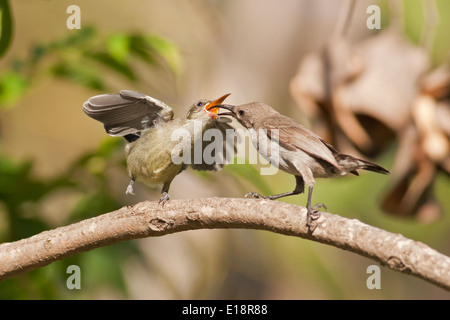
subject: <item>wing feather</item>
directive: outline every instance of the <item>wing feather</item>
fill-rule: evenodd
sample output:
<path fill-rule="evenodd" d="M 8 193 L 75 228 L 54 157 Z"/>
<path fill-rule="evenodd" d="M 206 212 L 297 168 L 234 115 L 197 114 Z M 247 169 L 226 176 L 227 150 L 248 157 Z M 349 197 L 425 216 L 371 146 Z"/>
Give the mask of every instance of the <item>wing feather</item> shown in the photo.
<path fill-rule="evenodd" d="M 272 135 L 271 130 L 278 129 L 279 141 L 281 146 L 288 150 L 294 151 L 299 149 L 313 157 L 321 159 L 338 168 L 340 168 L 333 154 L 337 151 L 324 141 L 324 140 L 314 133 L 296 122 L 292 119 L 286 116 L 280 115 L 281 116 L 268 118 L 264 123 L 263 126 L 267 130 L 267 134 L 271 139 Z"/>
<path fill-rule="evenodd" d="M 113 136 L 125 136 L 131 134 L 139 134 L 142 130 L 147 129 L 152 126 L 157 121 L 168 121 L 173 119 L 173 110 L 163 102 L 138 92 L 126 90 L 121 90 L 120 93 L 113 93 L 103 94 L 91 97 L 83 105 L 83 111 L 92 118 L 103 123 L 107 133 Z"/>

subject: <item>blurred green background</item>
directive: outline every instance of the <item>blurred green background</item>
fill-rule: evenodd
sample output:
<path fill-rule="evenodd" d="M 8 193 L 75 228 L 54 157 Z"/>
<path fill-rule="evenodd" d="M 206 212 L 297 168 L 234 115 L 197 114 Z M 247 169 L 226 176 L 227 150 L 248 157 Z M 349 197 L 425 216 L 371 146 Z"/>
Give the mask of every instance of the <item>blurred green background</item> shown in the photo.
<path fill-rule="evenodd" d="M 125 89 L 139 91 L 168 103 L 179 116 L 195 101 L 201 98 L 213 99 L 228 92 L 233 93 L 227 100 L 231 105 L 261 100 L 302 123 L 307 123 L 289 92 L 289 84 L 303 56 L 325 44 L 334 28 L 344 1 L 276 0 L 189 0 L 158 0 L 76 1 L 81 10 L 81 30 L 66 28 L 67 8 L 74 1 L 24 0 L 15 2 L 2 0 L 0 59 L 0 242 L 9 242 L 32 236 L 39 232 L 102 214 L 139 201 L 159 199 L 159 190 L 138 185 L 135 198 L 126 197 L 124 192 L 128 183 L 123 149 L 124 140 L 107 136 L 100 124 L 87 117 L 82 111 L 82 103 L 93 95 Z M 127 242 L 87 252 L 52 264 L 43 268 L 0 282 L 0 298 L 5 299 L 450 299 L 449 293 L 422 280 L 381 267 L 381 290 L 368 290 L 366 270 L 374 261 L 339 249 L 305 240 L 255 230 L 201 230 Z M 450 179 L 441 173 L 435 181 L 434 189 L 445 214 L 434 223 L 424 224 L 412 219 L 402 219 L 387 215 L 379 209 L 380 196 L 388 187 L 388 179 L 384 176 L 367 173 L 360 176 L 317 181 L 314 200 L 326 203 L 329 211 L 421 241 L 444 254 L 450 255 Z M 239 197 L 250 191 L 277 193 L 293 190 L 294 178 L 280 171 L 276 176 L 259 176 L 257 165 L 230 165 L 220 173 L 206 174 L 187 170 L 173 181 L 170 194 L 173 199 L 216 196 Z M 450 6 L 447 0 L 434 1 L 440 17 L 429 53 L 434 65 L 444 62 L 450 50 L 449 24 Z M 404 8 L 403 32 L 414 43 L 418 44 L 425 24 L 422 1 L 398 1 Z M 352 39 L 360 39 L 374 32 L 366 28 L 366 9 L 373 1 L 357 1 L 350 33 Z M 68 290 L 66 268 L 73 263 L 81 267 L 81 290 Z M 392 166 L 396 146 L 394 142 L 375 161 L 388 168 Z M 381 1 L 383 29 L 390 23 L 388 1 Z M 306 197 L 302 195 L 281 200 L 305 206 Z"/>

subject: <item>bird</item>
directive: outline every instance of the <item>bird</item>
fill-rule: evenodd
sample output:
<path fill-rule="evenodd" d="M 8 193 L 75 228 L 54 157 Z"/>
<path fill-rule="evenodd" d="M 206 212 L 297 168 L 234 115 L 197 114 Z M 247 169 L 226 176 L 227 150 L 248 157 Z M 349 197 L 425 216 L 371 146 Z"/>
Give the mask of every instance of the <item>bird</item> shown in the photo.
<path fill-rule="evenodd" d="M 204 131 L 214 128 L 223 133 L 228 129 L 232 128 L 228 124 L 232 120 L 217 116 L 218 109 L 213 107 L 223 102 L 230 94 L 226 94 L 213 101 L 205 99 L 196 101 L 188 110 L 184 116 L 174 119 L 173 109 L 161 101 L 142 93 L 129 90 L 122 90 L 118 93 L 110 93 L 97 95 L 89 98 L 83 105 L 83 111 L 90 117 L 104 124 L 104 128 L 109 135 L 123 137 L 127 142 L 125 149 L 127 161 L 127 169 L 131 180 L 126 189 L 126 195 L 134 195 L 134 181 L 140 181 L 151 185 L 162 184 L 160 203 L 163 205 L 170 199 L 169 190 L 172 181 L 175 177 L 189 166 L 197 170 L 220 170 L 225 163 L 206 161 L 202 158 L 194 158 L 196 147 L 201 152 L 205 146 L 202 140 Z M 228 143 L 224 141 L 220 147 L 224 147 Z M 181 132 L 181 136 L 176 132 Z"/>
<path fill-rule="evenodd" d="M 284 197 L 304 193 L 305 185 L 308 187 L 307 212 L 306 226 L 311 227 L 312 221 L 318 219 L 321 213 L 318 209 L 322 207 L 326 210 L 326 206 L 320 203 L 312 206 L 312 195 L 315 182 L 315 178 L 330 178 L 350 174 L 359 175 L 357 170 L 361 169 L 383 174 L 391 173 L 381 166 L 366 160 L 360 159 L 350 155 L 340 153 L 331 145 L 316 134 L 290 118 L 281 114 L 270 106 L 260 101 L 239 105 L 216 104 L 215 108 L 229 110 L 218 114 L 222 116 L 230 116 L 234 118 L 244 127 L 250 131 L 253 144 L 261 155 L 272 164 L 284 171 L 295 176 L 296 185 L 293 191 L 267 196 L 254 192 L 247 193 L 246 197 L 250 197 L 274 200 Z M 266 141 L 271 141 L 271 147 L 267 148 Z"/>

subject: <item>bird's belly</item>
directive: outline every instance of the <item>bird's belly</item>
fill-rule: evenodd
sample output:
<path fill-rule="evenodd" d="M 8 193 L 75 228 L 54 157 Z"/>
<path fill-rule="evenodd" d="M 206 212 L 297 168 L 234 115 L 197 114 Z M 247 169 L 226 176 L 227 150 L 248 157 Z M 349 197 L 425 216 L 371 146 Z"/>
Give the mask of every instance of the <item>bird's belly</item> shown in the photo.
<path fill-rule="evenodd" d="M 148 184 L 159 184 L 170 181 L 180 172 L 182 165 L 175 165 L 172 161 L 163 163 L 156 165 L 158 161 L 154 161 L 151 163 L 146 163 L 141 166 L 138 170 L 137 175 L 137 179 L 144 182 Z"/>
<path fill-rule="evenodd" d="M 131 150 L 127 158 L 127 165 L 130 176 L 135 178 L 137 180 L 142 181 L 148 184 L 158 184 L 171 181 L 180 171 L 183 165 L 182 163 L 176 164 L 172 161 L 171 148 L 168 143 L 166 146 L 151 144 L 144 144 Z"/>

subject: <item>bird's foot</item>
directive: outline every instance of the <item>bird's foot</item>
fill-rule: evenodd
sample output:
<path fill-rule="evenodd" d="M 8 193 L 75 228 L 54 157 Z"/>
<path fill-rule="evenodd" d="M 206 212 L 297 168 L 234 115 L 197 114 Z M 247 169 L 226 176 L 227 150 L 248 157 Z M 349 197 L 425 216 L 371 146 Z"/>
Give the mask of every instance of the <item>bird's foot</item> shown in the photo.
<path fill-rule="evenodd" d="M 163 207 L 165 204 L 170 198 L 169 194 L 167 192 L 164 192 L 163 191 L 162 196 L 159 201 L 159 202 Z"/>
<path fill-rule="evenodd" d="M 132 180 L 132 183 L 131 181 L 129 185 L 128 185 L 125 193 L 127 194 L 125 195 L 135 195 Z"/>
<path fill-rule="evenodd" d="M 319 203 L 312 207 L 310 206 L 308 207 L 307 205 L 307 222 L 306 224 L 308 228 L 312 226 L 311 225 L 312 221 L 319 219 L 321 215 L 319 208 L 325 208 L 323 209 L 327 210 L 327 208 L 324 204 L 320 203 Z"/>
<path fill-rule="evenodd" d="M 246 194 L 245 195 L 244 197 L 247 198 L 266 199 L 269 199 L 270 197 L 263 196 L 258 193 L 254 192 L 250 192 Z"/>

